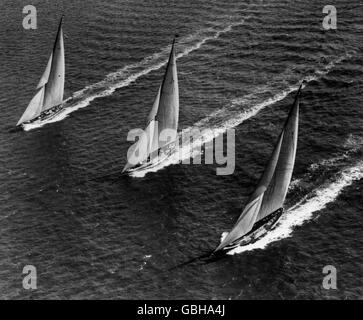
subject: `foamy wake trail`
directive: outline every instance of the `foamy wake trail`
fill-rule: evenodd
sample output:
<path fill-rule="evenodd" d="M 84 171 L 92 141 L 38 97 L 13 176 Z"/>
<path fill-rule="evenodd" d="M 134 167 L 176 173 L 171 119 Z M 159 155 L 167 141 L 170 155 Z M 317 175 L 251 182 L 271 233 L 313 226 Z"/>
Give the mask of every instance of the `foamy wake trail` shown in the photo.
<path fill-rule="evenodd" d="M 302 225 L 313 218 L 313 214 L 325 208 L 329 203 L 334 202 L 343 189 L 355 182 L 363 178 L 363 161 L 358 161 L 356 164 L 343 170 L 338 174 L 336 179 L 328 184 L 320 187 L 309 194 L 302 200 L 290 208 L 284 213 L 275 229 L 269 232 L 262 238 L 256 242 L 250 245 L 236 248 L 227 253 L 231 255 L 257 249 L 263 249 L 269 244 L 282 239 L 290 237 L 295 227 Z"/>
<path fill-rule="evenodd" d="M 118 71 L 108 74 L 103 80 L 94 84 L 88 86 L 81 90 L 76 92 L 69 98 L 64 101 L 65 107 L 63 112 L 51 119 L 46 121 L 30 124 L 23 127 L 26 131 L 43 126 L 48 123 L 57 122 L 63 120 L 71 113 L 77 110 L 88 106 L 95 99 L 112 95 L 118 89 L 128 86 L 139 78 L 163 67 L 167 62 L 170 46 L 164 48 L 159 52 L 145 58 L 140 62 L 126 66 Z M 245 20 L 241 20 L 233 22 L 226 26 L 219 26 L 202 29 L 188 36 L 178 39 L 178 50 L 177 59 L 181 58 L 188 55 L 192 52 L 201 48 L 208 41 L 217 39 L 223 34 L 231 31 L 233 27 L 236 27 L 243 24 Z"/>
<path fill-rule="evenodd" d="M 185 129 L 179 135 L 180 145 L 170 157 L 158 165 L 146 170 L 131 173 L 130 176 L 139 178 L 143 177 L 150 172 L 156 172 L 170 165 L 176 164 L 189 158 L 193 158 L 200 154 L 201 146 L 206 143 L 211 141 L 218 136 L 226 131 L 235 127 L 247 120 L 256 115 L 262 110 L 267 107 L 285 99 L 289 94 L 297 90 L 301 83 L 299 82 L 287 87 L 273 96 L 261 102 L 256 102 L 260 96 L 274 90 L 266 86 L 259 88 L 255 92 L 241 98 L 232 100 L 231 105 L 218 110 L 196 123 L 192 126 Z M 315 73 L 304 78 L 306 82 L 304 86 L 311 81 L 316 81 L 330 72 L 335 66 L 344 60 L 351 57 L 351 52 L 345 55 L 337 58 L 329 63 L 321 69 L 315 71 Z M 196 129 L 203 134 L 197 136 L 193 135 L 193 140 L 191 143 L 188 136 L 188 141 L 182 141 L 183 135 Z M 207 130 L 203 133 L 206 128 Z"/>

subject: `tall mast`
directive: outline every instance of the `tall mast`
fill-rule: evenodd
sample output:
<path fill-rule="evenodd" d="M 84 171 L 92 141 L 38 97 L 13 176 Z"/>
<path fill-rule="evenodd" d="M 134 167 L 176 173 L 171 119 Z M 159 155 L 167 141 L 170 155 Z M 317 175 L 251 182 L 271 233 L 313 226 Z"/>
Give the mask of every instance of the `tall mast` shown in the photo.
<path fill-rule="evenodd" d="M 287 193 L 288 187 L 290 183 L 294 165 L 296 153 L 298 130 L 299 101 L 302 85 L 301 85 L 296 95 L 294 103 L 290 109 L 289 113 L 274 149 L 259 182 L 256 187 L 239 218 L 229 234 L 222 241 L 215 251 L 218 251 L 238 240 L 251 231 L 255 223 L 282 207 Z"/>
<path fill-rule="evenodd" d="M 17 124 L 18 125 L 31 120 L 37 117 L 44 111 L 62 103 L 64 90 L 65 69 L 63 36 L 62 31 L 62 27 L 63 15 L 60 20 L 52 52 L 48 60 L 48 62 L 44 72 L 37 86 L 37 92 L 31 101 Z"/>

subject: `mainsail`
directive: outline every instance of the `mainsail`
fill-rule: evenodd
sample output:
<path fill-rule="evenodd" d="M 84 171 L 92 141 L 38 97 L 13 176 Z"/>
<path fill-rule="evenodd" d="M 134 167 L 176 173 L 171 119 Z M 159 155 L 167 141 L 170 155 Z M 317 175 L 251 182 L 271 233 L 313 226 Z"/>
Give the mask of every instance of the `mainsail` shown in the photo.
<path fill-rule="evenodd" d="M 20 125 L 24 122 L 29 121 L 39 116 L 42 112 L 62 103 L 64 90 L 65 70 L 65 65 L 64 48 L 62 26 L 62 17 L 60 21 L 53 49 L 44 72 L 38 84 L 36 93 L 22 116 L 16 125 Z"/>
<path fill-rule="evenodd" d="M 173 130 L 171 140 L 175 140 L 176 138 L 178 125 L 179 111 L 179 94 L 177 72 L 175 52 L 175 38 L 173 42 L 168 63 L 160 91 L 160 99 L 158 109 L 156 114 L 155 119 L 158 123 L 158 136 L 164 130 Z M 159 143 L 158 147 L 161 148 L 171 141 L 162 141 L 161 142 L 159 138 Z"/>
<path fill-rule="evenodd" d="M 148 116 L 146 129 L 144 130 L 145 135 L 141 136 L 137 144 L 136 144 L 133 152 L 137 151 L 140 153 L 138 159 L 142 162 L 146 160 L 157 152 L 161 148 L 173 141 L 177 138 L 177 133 L 179 113 L 179 95 L 175 50 L 175 40 L 174 38 L 170 54 L 163 80 L 152 108 Z M 169 141 L 159 140 L 160 133 L 164 130 L 170 130 L 168 135 Z M 136 165 L 128 162 L 124 168 L 123 172 L 131 168 Z"/>
<path fill-rule="evenodd" d="M 295 159 L 297 144 L 298 131 L 299 103 L 301 90 L 302 86 L 300 86 L 281 133 L 266 167 L 255 190 L 251 196 L 244 209 L 231 231 L 222 241 L 215 251 L 220 250 L 236 241 L 251 231 L 255 223 L 279 209 L 282 208 L 287 192 L 291 180 Z"/>

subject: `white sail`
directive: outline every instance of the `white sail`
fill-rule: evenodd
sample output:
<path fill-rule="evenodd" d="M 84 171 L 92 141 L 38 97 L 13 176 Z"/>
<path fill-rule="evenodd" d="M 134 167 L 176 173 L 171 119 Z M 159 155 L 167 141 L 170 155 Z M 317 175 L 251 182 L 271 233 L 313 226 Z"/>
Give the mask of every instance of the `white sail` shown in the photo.
<path fill-rule="evenodd" d="M 64 48 L 62 26 L 61 27 L 62 21 L 61 19 L 59 26 L 53 49 L 44 72 L 37 86 L 38 91 L 37 92 L 29 104 L 27 108 L 17 124 L 18 126 L 24 122 L 29 121 L 37 117 L 44 111 L 62 103 L 64 91 L 65 68 Z"/>
<path fill-rule="evenodd" d="M 48 81 L 51 68 L 53 59 L 53 53 L 51 53 L 45 70 L 37 86 L 37 89 L 42 88 Z"/>
<path fill-rule="evenodd" d="M 155 120 L 155 117 L 157 113 L 159 105 L 160 100 L 161 86 L 159 87 L 158 93 L 148 117 L 148 126 L 146 130 L 148 138 L 148 155 L 149 155 L 155 151 L 158 150 L 159 146 L 158 141 L 158 125 Z"/>
<path fill-rule="evenodd" d="M 230 233 L 225 237 L 216 250 L 217 251 L 232 243 L 241 237 L 249 232 L 252 228 L 256 220 L 262 202 L 263 194 L 260 194 L 259 196 L 247 204 L 234 227 L 232 229 Z"/>
<path fill-rule="evenodd" d="M 298 131 L 299 98 L 301 86 L 295 98 L 295 101 L 290 111 L 282 131 L 280 135 L 267 165 L 254 192 L 253 193 L 239 218 L 229 234 L 225 237 L 215 251 L 220 250 L 239 239 L 251 231 L 255 223 L 282 207 L 287 193 L 288 187 L 290 183 L 294 165 L 296 152 Z"/>
<path fill-rule="evenodd" d="M 177 133 L 179 113 L 179 95 L 178 82 L 176 62 L 174 42 L 175 42 L 175 38 L 174 40 L 169 59 L 165 73 L 163 82 L 161 88 L 159 105 L 155 119 L 158 123 L 158 132 L 159 138 L 161 132 L 166 129 L 170 129 L 173 130 L 174 137 L 171 137 L 172 141 L 176 139 Z M 161 148 L 169 142 L 163 141 L 159 141 L 158 147 Z"/>
<path fill-rule="evenodd" d="M 44 87 L 41 87 L 30 102 L 27 108 L 22 116 L 18 122 L 17 125 L 19 125 L 24 122 L 28 121 L 34 118 L 40 114 L 42 110 L 43 103 L 44 97 Z"/>
<path fill-rule="evenodd" d="M 64 43 L 63 45 L 63 34 L 61 24 L 60 24 L 52 55 L 52 61 L 47 83 L 45 85 L 45 95 L 44 100 L 43 111 L 51 108 L 62 103 L 63 99 L 64 90 L 65 70 Z"/>
<path fill-rule="evenodd" d="M 145 135 L 141 136 L 137 142 L 133 150 L 133 153 L 138 152 L 142 152 L 138 158 L 141 162 L 145 161 L 153 150 L 153 146 L 157 150 L 158 143 L 157 138 L 158 140 L 157 130 L 155 130 L 156 124 L 155 120 L 155 116 L 157 112 L 158 107 L 160 98 L 160 92 L 161 88 L 160 86 L 157 96 L 154 101 L 153 106 L 147 118 L 147 126 L 144 131 Z M 122 172 L 123 172 L 133 167 L 135 164 L 127 162 Z"/>
<path fill-rule="evenodd" d="M 158 156 L 158 150 L 167 143 L 159 141 L 160 132 L 165 129 L 172 129 L 176 135 L 171 140 L 175 140 L 178 126 L 179 108 L 179 94 L 176 64 L 175 49 L 175 39 L 174 39 L 162 84 L 159 88 L 157 95 L 147 119 L 147 126 L 145 130 L 146 135 L 142 136 L 136 145 L 134 151 L 143 152 L 138 158 L 144 161 L 149 159 L 151 160 Z M 128 161 L 122 172 L 123 172 L 131 168 L 136 164 L 130 164 Z M 147 151 L 143 146 L 147 137 Z"/>
<path fill-rule="evenodd" d="M 253 201 L 253 198 L 254 199 L 260 195 L 265 192 L 269 185 L 274 174 L 275 170 L 279 158 L 283 137 L 283 133 L 282 131 L 275 146 L 270 158 L 257 186 L 254 192 L 251 196 L 248 202 Z"/>
<path fill-rule="evenodd" d="M 283 139 L 282 139 L 279 157 L 273 175 L 266 191 L 265 191 L 262 205 L 256 221 L 259 221 L 271 213 L 277 210 L 283 206 L 291 179 L 293 171 L 295 160 L 297 146 L 298 128 L 299 100 L 297 97 L 284 127 L 283 132 Z"/>

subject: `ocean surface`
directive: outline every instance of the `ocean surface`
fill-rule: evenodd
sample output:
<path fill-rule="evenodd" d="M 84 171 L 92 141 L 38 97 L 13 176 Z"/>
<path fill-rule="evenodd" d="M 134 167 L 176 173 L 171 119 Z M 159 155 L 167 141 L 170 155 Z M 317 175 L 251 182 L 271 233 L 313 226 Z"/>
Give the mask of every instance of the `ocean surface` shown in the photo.
<path fill-rule="evenodd" d="M 38 30 L 24 30 L 22 9 L 29 1 L 5 0 L 0 3 L 0 109 L 0 299 L 7 299 L 281 299 L 363 299 L 363 130 L 363 6 L 360 0 L 334 1 L 337 11 L 337 30 L 323 30 L 322 25 L 326 1 L 290 0 L 243 1 L 239 0 L 153 0 L 31 1 L 38 11 Z M 236 134 L 236 168 L 232 175 L 216 176 L 217 165 L 185 165 L 171 162 L 143 176 L 125 177 L 120 175 L 131 143 L 125 140 L 129 130 L 143 127 L 161 81 L 174 33 L 179 33 L 177 49 L 180 99 L 180 130 L 213 128 L 218 135 L 233 127 Z M 286 202 L 286 212 L 276 229 L 260 241 L 221 260 L 209 264 L 195 263 L 173 269 L 177 265 L 215 248 L 218 244 L 222 233 L 232 227 L 266 163 L 302 78 L 307 80 L 302 96 L 298 145 L 295 169 Z M 59 121 L 25 132 L 14 128 L 34 93 L 51 51 L 59 19 L 62 13 L 66 59 L 65 97 L 68 115 Z M 24 290 L 22 285 L 24 265 L 33 265 L 37 268 L 38 286 L 37 290 Z M 337 271 L 337 290 L 327 290 L 322 287 L 325 265 L 333 265 Z M 203 141 L 211 141 L 215 136 L 202 136 Z"/>

